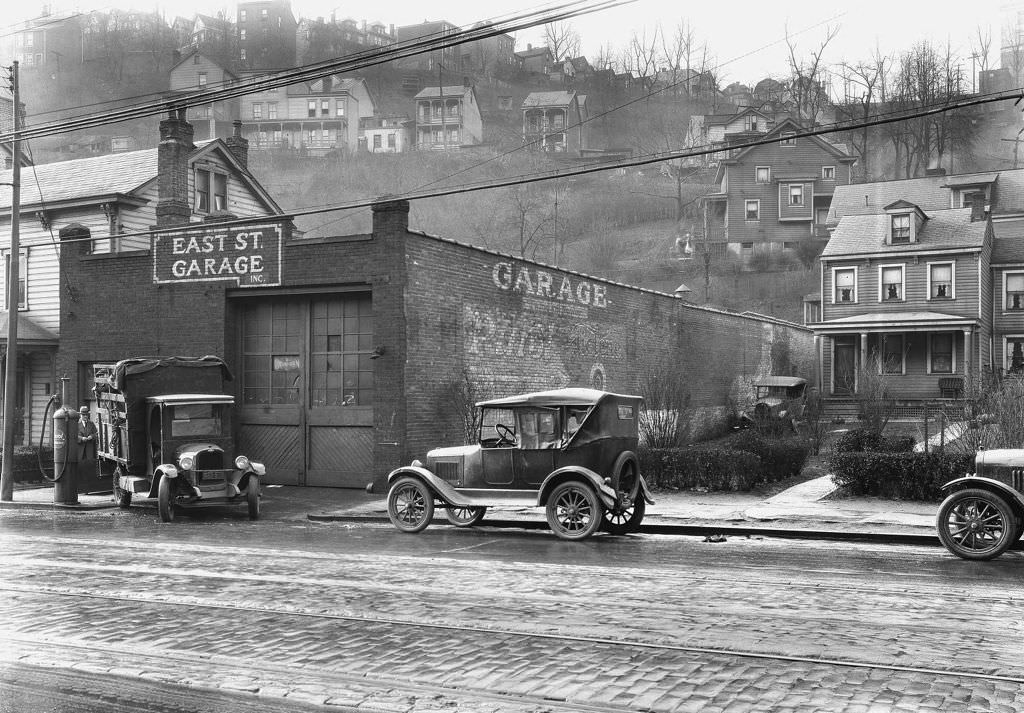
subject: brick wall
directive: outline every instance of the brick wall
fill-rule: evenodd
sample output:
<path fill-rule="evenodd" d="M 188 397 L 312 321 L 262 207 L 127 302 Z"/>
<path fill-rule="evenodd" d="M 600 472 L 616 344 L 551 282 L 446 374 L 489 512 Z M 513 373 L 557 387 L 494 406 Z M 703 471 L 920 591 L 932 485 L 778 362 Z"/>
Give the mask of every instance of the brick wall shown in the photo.
<path fill-rule="evenodd" d="M 153 285 L 150 253 L 86 255 L 83 241 L 64 244 L 61 268 L 77 275 L 74 293 L 62 284 L 61 313 L 62 343 L 56 370 L 73 378 L 69 393 L 78 393 L 78 364 L 144 355 L 223 355 L 237 375 L 240 367 L 235 325 L 247 299 L 314 292 L 371 291 L 377 344 L 385 353 L 375 361 L 374 484 L 380 490 L 387 471 L 423 454 L 430 447 L 463 443 L 463 429 L 456 414 L 442 402 L 450 384 L 465 373 L 477 389 L 479 398 L 567 386 L 593 386 L 634 394 L 648 370 L 682 372 L 694 406 L 712 420 L 723 418 L 728 402 L 749 393 L 749 379 L 770 373 L 791 373 L 790 364 L 813 363 L 813 341 L 809 329 L 688 305 L 673 296 L 614 283 L 407 230 L 409 204 L 399 201 L 375 205 L 373 234 L 285 242 L 281 287 L 239 289 L 227 281 Z"/>

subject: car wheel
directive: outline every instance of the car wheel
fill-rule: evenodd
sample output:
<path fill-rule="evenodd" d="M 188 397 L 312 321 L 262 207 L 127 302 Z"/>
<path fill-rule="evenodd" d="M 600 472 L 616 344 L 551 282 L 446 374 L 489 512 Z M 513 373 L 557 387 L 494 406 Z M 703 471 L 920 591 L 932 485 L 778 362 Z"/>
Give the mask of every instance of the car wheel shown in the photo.
<path fill-rule="evenodd" d="M 160 482 L 158 488 L 158 510 L 160 518 L 164 522 L 171 522 L 174 518 L 174 499 L 175 483 L 172 478 L 161 476 Z"/>
<path fill-rule="evenodd" d="M 587 485 L 578 481 L 570 481 L 556 486 L 548 499 L 546 509 L 546 517 L 550 528 L 560 538 L 572 540 L 585 539 L 597 531 L 603 520 L 603 506 L 595 491 Z"/>
<path fill-rule="evenodd" d="M 446 506 L 445 511 L 445 516 L 451 524 L 457 527 L 467 527 L 475 525 L 482 521 L 486 512 L 486 507 L 472 507 Z"/>
<path fill-rule="evenodd" d="M 602 527 L 606 532 L 615 535 L 623 535 L 638 529 L 645 515 L 646 503 L 642 494 L 638 493 L 637 498 L 628 508 L 608 509 L 604 510 L 604 521 Z"/>
<path fill-rule="evenodd" d="M 410 477 L 404 477 L 397 480 L 389 491 L 387 504 L 389 518 L 394 526 L 403 532 L 418 533 L 428 526 L 433 516 L 434 506 L 432 493 L 423 482 L 416 478 Z"/>
<path fill-rule="evenodd" d="M 246 490 L 246 495 L 249 519 L 256 520 L 259 518 L 260 512 L 259 478 L 255 475 L 250 474 Z"/>
<path fill-rule="evenodd" d="M 937 519 L 938 535 L 943 545 L 952 553 L 962 558 L 972 560 L 988 560 L 999 556 L 1011 546 L 1017 533 L 1016 519 L 1010 506 L 1002 497 L 983 489 L 965 489 L 953 493 L 941 504 Z"/>
<path fill-rule="evenodd" d="M 117 482 L 121 474 L 120 470 L 116 470 L 113 475 L 113 499 L 118 508 L 127 509 L 130 507 L 132 499 L 132 493 L 121 488 Z"/>

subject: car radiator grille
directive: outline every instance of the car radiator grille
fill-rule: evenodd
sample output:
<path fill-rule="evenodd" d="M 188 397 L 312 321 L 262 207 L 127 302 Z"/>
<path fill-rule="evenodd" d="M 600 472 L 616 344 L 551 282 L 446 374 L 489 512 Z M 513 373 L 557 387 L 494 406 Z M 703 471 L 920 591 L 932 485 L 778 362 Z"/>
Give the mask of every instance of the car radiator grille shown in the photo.
<path fill-rule="evenodd" d="M 435 463 L 433 469 L 435 474 L 446 482 L 456 486 L 461 485 L 462 475 L 462 462 L 448 462 L 442 461 Z"/>

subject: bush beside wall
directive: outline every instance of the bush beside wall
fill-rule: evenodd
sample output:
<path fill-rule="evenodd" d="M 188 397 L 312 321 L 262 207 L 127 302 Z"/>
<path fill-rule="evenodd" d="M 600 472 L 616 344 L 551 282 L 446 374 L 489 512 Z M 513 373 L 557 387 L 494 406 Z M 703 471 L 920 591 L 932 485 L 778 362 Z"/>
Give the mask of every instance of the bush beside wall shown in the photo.
<path fill-rule="evenodd" d="M 973 470 L 974 455 L 969 454 L 911 453 L 873 452 L 835 452 L 828 458 L 833 480 L 837 485 L 846 489 L 850 495 L 869 495 L 887 498 L 928 501 L 940 501 L 945 495 L 939 488 L 944 484 Z"/>
<path fill-rule="evenodd" d="M 16 446 L 14 451 L 13 468 L 14 482 L 32 482 L 42 480 L 39 468 L 40 450 L 33 446 Z M 53 459 L 52 450 L 48 448 L 43 448 L 41 457 L 44 467 L 49 466 L 49 472 L 52 476 L 52 467 Z M 2 449 L 0 449 L 0 457 L 2 457 Z"/>

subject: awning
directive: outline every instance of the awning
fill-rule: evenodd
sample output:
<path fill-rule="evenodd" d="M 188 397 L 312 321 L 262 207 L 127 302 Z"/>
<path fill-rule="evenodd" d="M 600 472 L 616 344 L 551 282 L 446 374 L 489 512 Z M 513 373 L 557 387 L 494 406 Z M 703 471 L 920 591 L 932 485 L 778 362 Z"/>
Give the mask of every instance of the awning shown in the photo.
<path fill-rule="evenodd" d="M 57 335 L 40 326 L 24 315 L 18 314 L 17 319 L 17 342 L 19 346 L 43 346 L 57 348 L 59 341 Z M 3 310 L 0 314 L 0 344 L 6 348 L 9 313 Z"/>
<path fill-rule="evenodd" d="M 877 333 L 893 333 L 913 331 L 935 331 L 972 328 L 977 328 L 978 324 L 977 319 L 956 315 L 923 311 L 919 312 L 897 312 L 875 313 L 851 316 L 808 325 L 817 334 L 831 333 L 830 334 L 855 332 L 859 331 Z"/>

